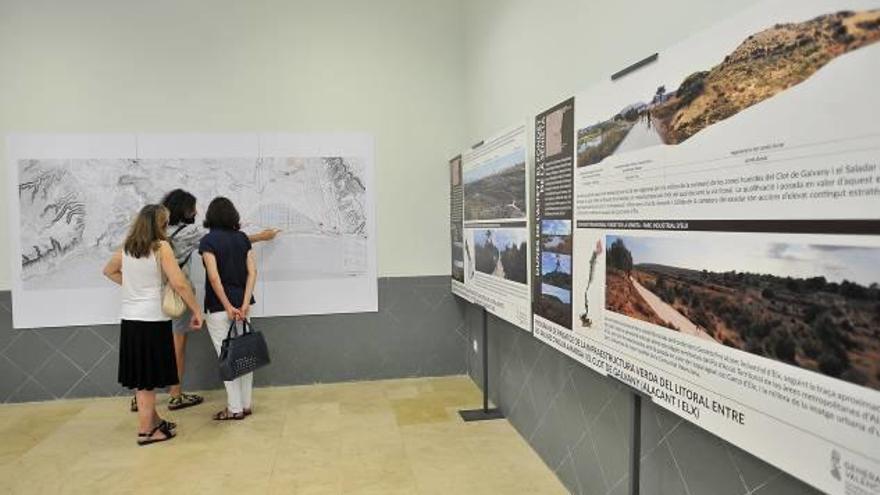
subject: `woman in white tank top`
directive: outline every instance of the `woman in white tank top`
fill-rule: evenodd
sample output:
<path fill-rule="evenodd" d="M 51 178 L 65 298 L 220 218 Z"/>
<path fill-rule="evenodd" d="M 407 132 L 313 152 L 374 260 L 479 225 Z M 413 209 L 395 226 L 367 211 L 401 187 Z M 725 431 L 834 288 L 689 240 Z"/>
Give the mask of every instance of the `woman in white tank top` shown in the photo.
<path fill-rule="evenodd" d="M 153 321 L 167 321 L 171 319 L 161 310 L 162 286 L 162 277 L 155 253 L 151 251 L 145 258 L 136 258 L 123 251 L 121 272 L 125 274 L 122 283 L 121 310 L 120 315 L 122 320 Z"/>
<path fill-rule="evenodd" d="M 197 303 L 193 291 L 179 267 L 173 252 L 165 237 L 169 217 L 168 210 L 160 205 L 147 205 L 138 214 L 125 241 L 123 249 L 115 253 L 104 269 L 105 276 L 122 286 L 121 321 L 118 380 L 124 387 L 135 389 L 139 415 L 138 445 L 144 445 L 169 440 L 175 436 L 175 425 L 161 419 L 155 409 L 155 389 L 167 387 L 178 383 L 170 318 L 162 312 L 163 275 L 171 287 L 180 295 L 193 314 L 190 323 L 193 328 L 201 328 L 203 321 L 201 309 Z"/>

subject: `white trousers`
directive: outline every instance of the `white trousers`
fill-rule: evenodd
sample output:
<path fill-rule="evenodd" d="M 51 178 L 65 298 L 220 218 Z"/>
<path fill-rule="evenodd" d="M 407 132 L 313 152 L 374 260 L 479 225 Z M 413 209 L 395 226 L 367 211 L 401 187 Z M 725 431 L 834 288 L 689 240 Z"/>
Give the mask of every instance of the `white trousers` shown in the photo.
<path fill-rule="evenodd" d="M 251 409 L 252 405 L 253 373 L 249 373 L 234 380 L 223 382 L 227 392 L 227 408 L 232 413 L 241 413 L 245 409 Z M 206 322 L 207 328 L 216 351 L 219 357 L 222 341 L 226 338 L 231 322 L 225 312 L 215 312 L 206 314 Z"/>

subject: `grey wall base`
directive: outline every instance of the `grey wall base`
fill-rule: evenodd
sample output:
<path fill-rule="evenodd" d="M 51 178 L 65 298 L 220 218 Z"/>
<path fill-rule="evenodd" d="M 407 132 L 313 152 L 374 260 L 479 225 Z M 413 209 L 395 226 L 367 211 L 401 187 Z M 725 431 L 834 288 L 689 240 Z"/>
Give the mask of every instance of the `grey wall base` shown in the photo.
<path fill-rule="evenodd" d="M 379 313 L 369 313 L 257 319 L 254 325 L 266 335 L 273 361 L 270 366 L 257 372 L 255 379 L 258 386 L 303 384 L 392 378 L 465 374 L 467 364 L 467 330 L 463 320 L 465 305 L 450 294 L 448 276 L 434 277 L 384 278 L 379 280 Z M 116 383 L 119 325 L 22 330 L 12 330 L 10 292 L 0 292 L 0 403 L 40 401 L 55 399 L 111 396 L 130 393 Z M 213 389 L 221 386 L 217 373 L 215 353 L 205 330 L 190 334 L 184 387 L 189 390 Z"/>
<path fill-rule="evenodd" d="M 489 344 L 489 387 L 491 400 L 501 408 L 509 420 L 571 492 L 579 494 L 622 495 L 631 493 L 630 471 L 634 406 L 632 391 L 614 380 L 603 377 L 539 341 L 530 334 L 490 315 L 488 332 Z M 809 495 L 821 493 L 736 447 L 643 399 L 641 420 L 640 495 Z M 481 308 L 468 305 L 466 317 L 471 337 L 481 345 Z M 469 352 L 471 375 L 478 387 L 482 382 L 481 354 Z M 793 445 L 792 455 L 798 455 Z"/>

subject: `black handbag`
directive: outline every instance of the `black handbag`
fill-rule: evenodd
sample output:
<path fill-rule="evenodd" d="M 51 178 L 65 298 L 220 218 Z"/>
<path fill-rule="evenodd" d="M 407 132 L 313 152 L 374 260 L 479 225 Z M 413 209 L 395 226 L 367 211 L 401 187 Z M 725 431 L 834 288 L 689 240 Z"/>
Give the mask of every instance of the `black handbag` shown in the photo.
<path fill-rule="evenodd" d="M 254 330 L 252 325 L 247 321 L 242 321 L 242 329 L 240 334 L 235 335 L 237 328 L 237 321 L 232 321 L 226 337 L 222 342 L 219 360 L 220 377 L 224 381 L 230 381 L 264 366 L 270 364 L 270 359 L 267 344 L 262 334 L 258 331 Z"/>

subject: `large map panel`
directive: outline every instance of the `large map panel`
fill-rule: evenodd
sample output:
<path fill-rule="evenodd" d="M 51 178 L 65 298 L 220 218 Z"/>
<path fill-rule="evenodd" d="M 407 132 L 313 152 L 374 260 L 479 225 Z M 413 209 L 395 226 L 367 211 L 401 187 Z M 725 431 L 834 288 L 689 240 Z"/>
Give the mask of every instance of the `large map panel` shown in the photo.
<path fill-rule="evenodd" d="M 152 134 L 128 138 L 85 136 L 15 136 L 10 139 L 11 164 L 15 176 L 12 208 L 13 250 L 19 257 L 13 262 L 15 327 L 109 323 L 115 321 L 118 307 L 115 291 L 100 274 L 101 266 L 122 241 L 134 214 L 144 203 L 157 202 L 169 190 L 178 187 L 191 191 L 198 199 L 201 212 L 214 196 L 230 197 L 241 213 L 243 230 L 250 233 L 270 226 L 283 229 L 274 242 L 257 246 L 260 269 L 255 316 L 375 310 L 375 271 L 370 170 L 372 163 L 372 146 L 363 146 L 344 156 L 344 146 L 332 142 L 347 135 L 307 135 L 328 145 L 320 148 L 305 146 L 292 147 L 282 156 L 260 156 L 260 137 L 256 134 L 213 135 L 209 134 Z M 204 274 L 198 259 L 193 262 L 193 283 L 201 293 Z M 352 287 L 358 298 L 329 304 L 325 301 Z M 66 311 L 40 312 L 41 304 L 57 301 Z M 116 140 L 130 144 L 129 149 L 119 149 Z"/>

